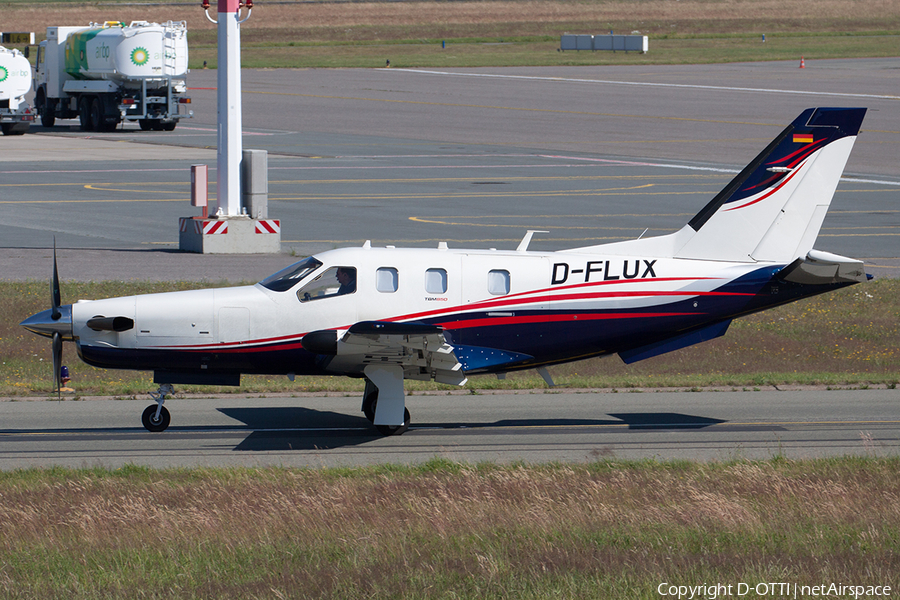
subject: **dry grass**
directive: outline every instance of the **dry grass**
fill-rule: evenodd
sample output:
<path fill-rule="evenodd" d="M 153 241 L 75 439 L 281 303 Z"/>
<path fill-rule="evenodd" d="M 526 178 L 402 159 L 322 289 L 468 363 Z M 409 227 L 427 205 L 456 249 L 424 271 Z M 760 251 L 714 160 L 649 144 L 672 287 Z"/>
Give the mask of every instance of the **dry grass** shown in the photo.
<path fill-rule="evenodd" d="M 810 59 L 896 56 L 896 36 L 900 30 L 900 4 L 879 0 L 777 2 L 773 0 L 676 0 L 658 1 L 499 0 L 486 2 L 456 1 L 333 2 L 257 3 L 251 19 L 241 27 L 244 68 L 370 68 L 384 66 L 387 55 L 394 67 L 513 66 L 543 66 L 629 64 L 685 64 L 793 59 L 800 54 Z M 35 3 L 13 0 L 4 7 L 4 30 L 34 31 L 40 40 L 48 24 L 82 25 L 109 20 L 185 21 L 190 31 L 190 68 L 217 67 L 216 26 L 208 21 L 199 6 L 172 3 L 115 5 L 54 1 Z M 650 53 L 557 53 L 561 33 L 604 33 L 610 30 L 620 33 L 638 32 L 653 38 Z M 761 33 L 768 35 L 766 44 L 759 43 Z M 443 51 L 443 40 L 453 50 Z"/>
<path fill-rule="evenodd" d="M 253 8 L 253 17 L 241 29 L 246 42 L 279 40 L 326 41 L 364 35 L 366 39 L 395 39 L 398 34 L 415 39 L 419 30 L 445 35 L 477 31 L 485 35 L 509 36 L 559 34 L 568 29 L 588 32 L 613 28 L 624 32 L 637 29 L 648 35 L 793 31 L 842 32 L 896 29 L 900 20 L 900 4 L 886 0 L 798 0 L 786 3 L 779 0 L 736 0 L 624 1 L 588 2 L 556 0 L 500 0 L 488 2 L 336 2 L 280 4 L 261 2 Z M 214 32 L 216 26 L 207 21 L 199 5 L 150 6 L 135 4 L 119 6 L 62 2 L 28 3 L 12 2 L 4 6 L 4 30 L 43 32 L 49 24 L 75 25 L 111 20 L 186 21 L 191 33 Z M 362 32 L 347 32 L 346 28 L 363 28 Z"/>
<path fill-rule="evenodd" d="M 118 471 L 30 471 L 0 475 L 0 590 L 0 597 L 134 598 L 138 597 L 249 598 L 305 597 L 310 598 L 457 598 L 546 597 L 555 593 L 571 598 L 653 598 L 660 581 L 693 585 L 719 580 L 793 581 L 802 584 L 841 581 L 867 585 L 900 585 L 900 484 L 897 459 L 849 459 L 795 463 L 777 459 L 768 462 L 700 465 L 645 463 L 600 463 L 584 466 L 507 467 L 462 465 L 437 461 L 413 468 L 302 471 L 281 469 L 162 471 L 128 468 Z"/>

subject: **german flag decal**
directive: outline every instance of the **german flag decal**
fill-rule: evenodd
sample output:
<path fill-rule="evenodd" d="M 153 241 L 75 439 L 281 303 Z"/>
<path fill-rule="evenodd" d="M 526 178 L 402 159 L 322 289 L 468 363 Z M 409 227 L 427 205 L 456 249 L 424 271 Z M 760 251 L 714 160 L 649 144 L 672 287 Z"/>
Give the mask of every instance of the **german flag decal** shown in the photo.
<path fill-rule="evenodd" d="M 810 132 L 810 134 L 793 134 L 793 143 L 813 143 L 813 136 Z"/>

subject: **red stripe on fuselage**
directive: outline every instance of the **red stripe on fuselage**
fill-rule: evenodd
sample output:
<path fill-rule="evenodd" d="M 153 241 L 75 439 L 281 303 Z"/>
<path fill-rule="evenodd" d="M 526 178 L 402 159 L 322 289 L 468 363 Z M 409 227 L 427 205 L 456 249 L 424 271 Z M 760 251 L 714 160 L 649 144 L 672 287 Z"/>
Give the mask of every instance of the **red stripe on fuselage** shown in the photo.
<path fill-rule="evenodd" d="M 448 330 L 462 329 L 476 327 L 545 323 L 606 320 L 613 319 L 624 319 L 664 317 L 694 315 L 698 313 L 646 313 L 636 312 L 634 313 L 608 313 L 604 314 L 586 313 L 547 314 L 502 317 L 488 317 L 484 318 L 442 322 L 437 324 Z"/>

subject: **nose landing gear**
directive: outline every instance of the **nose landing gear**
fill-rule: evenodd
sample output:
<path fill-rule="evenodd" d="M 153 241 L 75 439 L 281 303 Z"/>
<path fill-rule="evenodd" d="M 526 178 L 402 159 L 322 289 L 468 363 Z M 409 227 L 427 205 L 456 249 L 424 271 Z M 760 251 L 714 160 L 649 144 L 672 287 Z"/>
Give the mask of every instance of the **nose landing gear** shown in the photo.
<path fill-rule="evenodd" d="M 162 384 L 156 392 L 150 392 L 151 396 L 158 404 L 148 406 L 144 411 L 142 415 L 142 424 L 149 432 L 162 432 L 170 425 L 170 413 L 163 405 L 166 395 L 174 395 L 174 387 L 170 384 Z"/>

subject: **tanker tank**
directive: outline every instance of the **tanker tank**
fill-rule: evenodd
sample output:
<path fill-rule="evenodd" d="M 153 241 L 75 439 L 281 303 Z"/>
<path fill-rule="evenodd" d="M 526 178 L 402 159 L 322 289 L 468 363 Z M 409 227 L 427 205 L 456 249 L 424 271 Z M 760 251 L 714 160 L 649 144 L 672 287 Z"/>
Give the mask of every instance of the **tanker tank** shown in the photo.
<path fill-rule="evenodd" d="M 29 128 L 34 119 L 34 115 L 31 111 L 26 101 L 25 96 L 32 86 L 32 75 L 31 66 L 27 58 L 18 49 L 10 49 L 0 46 L 0 128 L 4 135 L 19 135 L 25 133 Z"/>
<path fill-rule="evenodd" d="M 92 23 L 89 28 L 71 33 L 68 37 L 65 48 L 65 72 L 76 79 L 99 79 L 112 80 L 126 87 L 139 87 L 142 80 L 161 79 L 167 77 L 182 77 L 187 73 L 188 59 L 187 30 L 185 22 L 168 22 L 162 25 L 143 21 L 136 21 L 127 26 L 121 22 Z"/>

